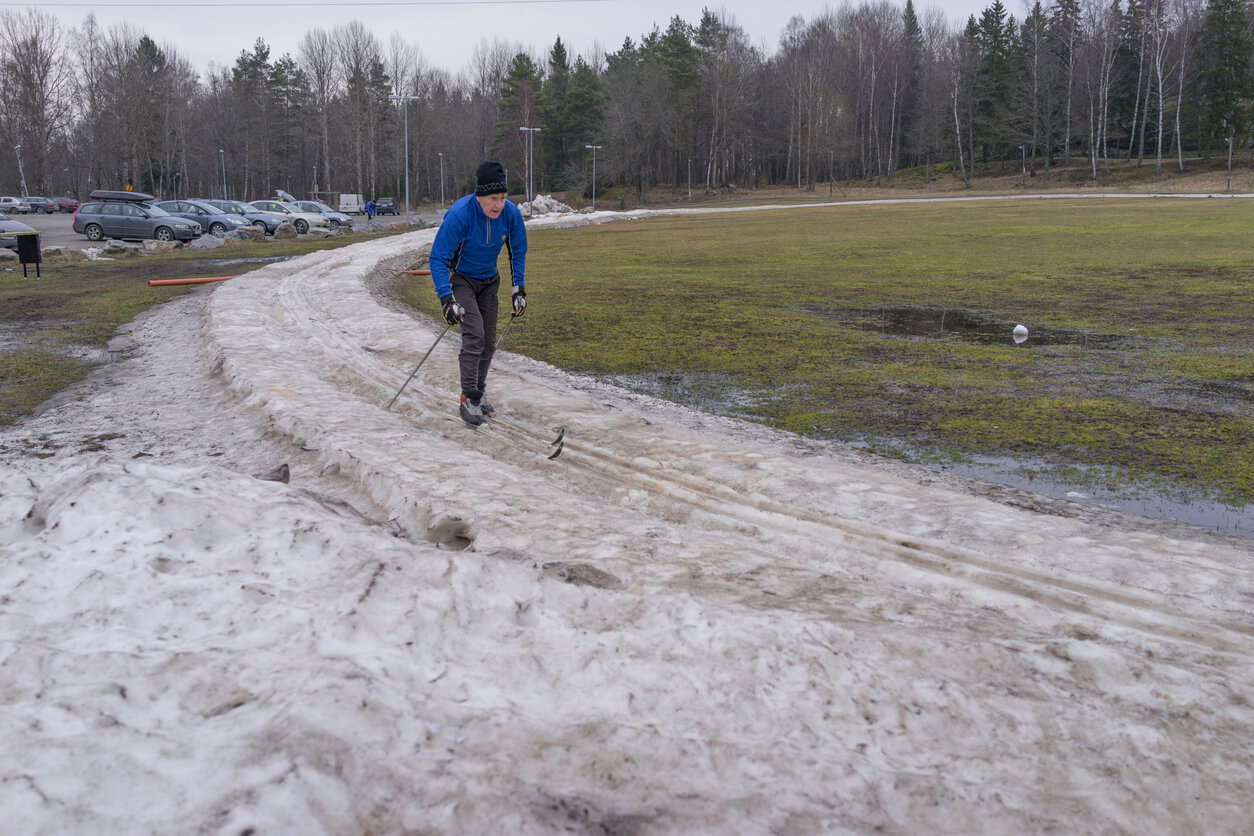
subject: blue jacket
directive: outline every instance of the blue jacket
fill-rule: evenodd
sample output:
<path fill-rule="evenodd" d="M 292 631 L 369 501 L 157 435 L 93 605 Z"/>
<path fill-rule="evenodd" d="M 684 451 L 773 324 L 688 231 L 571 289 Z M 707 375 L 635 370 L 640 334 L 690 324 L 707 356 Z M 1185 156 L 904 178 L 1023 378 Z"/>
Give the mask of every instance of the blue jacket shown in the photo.
<path fill-rule="evenodd" d="M 429 263 L 436 295 L 441 298 L 451 293 L 450 274 L 453 270 L 473 279 L 491 279 L 496 273 L 501 247 L 507 247 L 513 286 L 524 287 L 527 244 L 526 232 L 520 209 L 507 199 L 502 215 L 491 221 L 484 213 L 475 195 L 471 193 L 455 202 L 445 215 L 430 252 Z"/>

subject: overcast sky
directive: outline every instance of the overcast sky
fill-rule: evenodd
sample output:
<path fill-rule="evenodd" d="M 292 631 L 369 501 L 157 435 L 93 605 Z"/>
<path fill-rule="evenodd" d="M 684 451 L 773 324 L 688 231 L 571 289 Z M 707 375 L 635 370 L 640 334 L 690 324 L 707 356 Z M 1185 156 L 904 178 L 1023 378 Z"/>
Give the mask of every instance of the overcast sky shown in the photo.
<path fill-rule="evenodd" d="M 486 39 L 521 44 L 542 55 L 560 35 L 571 57 L 588 54 L 598 45 L 606 52 L 616 51 L 627 36 L 637 41 L 656 25 L 664 29 L 674 14 L 695 25 L 704 7 L 725 11 L 748 33 L 754 43 L 774 53 L 781 32 L 793 15 L 810 20 L 826 9 L 841 6 L 828 0 L 787 0 L 780 2 L 741 0 L 721 4 L 712 0 L 365 0 L 350 3 L 339 0 L 220 0 L 216 3 L 181 0 L 42 0 L 31 5 L 0 0 L 0 9 L 38 8 L 55 15 L 67 26 L 79 27 L 91 10 L 105 29 L 126 20 L 162 45 L 172 45 L 202 71 L 212 62 L 228 66 L 259 37 L 271 46 L 273 57 L 295 52 L 303 33 L 315 28 L 331 29 L 357 18 L 386 46 L 394 30 L 419 48 L 429 64 L 456 74 L 464 69 L 475 46 Z M 915 5 L 919 12 L 935 7 L 956 23 L 992 4 L 992 0 L 922 0 Z M 1002 0 L 1009 11 L 1022 18 L 1022 0 Z M 891 0 L 903 8 L 905 0 Z"/>

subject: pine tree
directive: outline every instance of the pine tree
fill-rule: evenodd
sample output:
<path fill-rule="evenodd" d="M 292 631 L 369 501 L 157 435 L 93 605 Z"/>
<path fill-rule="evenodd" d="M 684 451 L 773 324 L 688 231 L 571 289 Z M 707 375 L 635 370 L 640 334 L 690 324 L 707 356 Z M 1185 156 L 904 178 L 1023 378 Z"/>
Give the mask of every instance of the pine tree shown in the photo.
<path fill-rule="evenodd" d="M 1205 21 L 1203 57 L 1205 62 L 1203 95 L 1204 123 L 1208 138 L 1223 143 L 1229 141 L 1236 142 L 1245 135 L 1252 89 L 1250 67 L 1252 48 L 1249 32 L 1250 21 L 1245 0 L 1209 0 Z M 1208 154 L 1212 146 L 1207 144 Z"/>

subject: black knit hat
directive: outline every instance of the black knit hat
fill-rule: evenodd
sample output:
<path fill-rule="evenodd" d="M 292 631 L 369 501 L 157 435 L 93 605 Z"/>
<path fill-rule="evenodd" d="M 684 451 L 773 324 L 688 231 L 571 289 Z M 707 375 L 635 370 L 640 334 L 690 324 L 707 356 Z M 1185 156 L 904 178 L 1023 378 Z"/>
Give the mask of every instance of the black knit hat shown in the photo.
<path fill-rule="evenodd" d="M 476 174 L 477 182 L 474 194 L 482 196 L 500 193 L 508 193 L 506 171 L 498 161 L 485 161 L 478 168 Z"/>

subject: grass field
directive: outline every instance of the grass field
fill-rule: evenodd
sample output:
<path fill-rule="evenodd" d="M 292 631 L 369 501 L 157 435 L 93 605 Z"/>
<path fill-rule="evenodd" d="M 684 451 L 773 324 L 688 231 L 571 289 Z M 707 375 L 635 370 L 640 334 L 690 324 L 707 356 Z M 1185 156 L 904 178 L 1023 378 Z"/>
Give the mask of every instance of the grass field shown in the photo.
<path fill-rule="evenodd" d="M 528 316 L 508 336 L 510 350 L 694 405 L 809 435 L 862 444 L 879 453 L 919 462 L 1011 457 L 1036 470 L 1111 487 L 1149 486 L 1239 505 L 1254 503 L 1254 247 L 1250 202 L 1218 199 L 1095 199 L 860 206 L 659 218 L 564 230 L 536 230 L 530 237 Z M 1020 346 L 1010 337 L 1014 324 L 1025 323 L 1032 335 Z M 428 288 L 418 287 L 414 303 L 434 311 Z"/>

